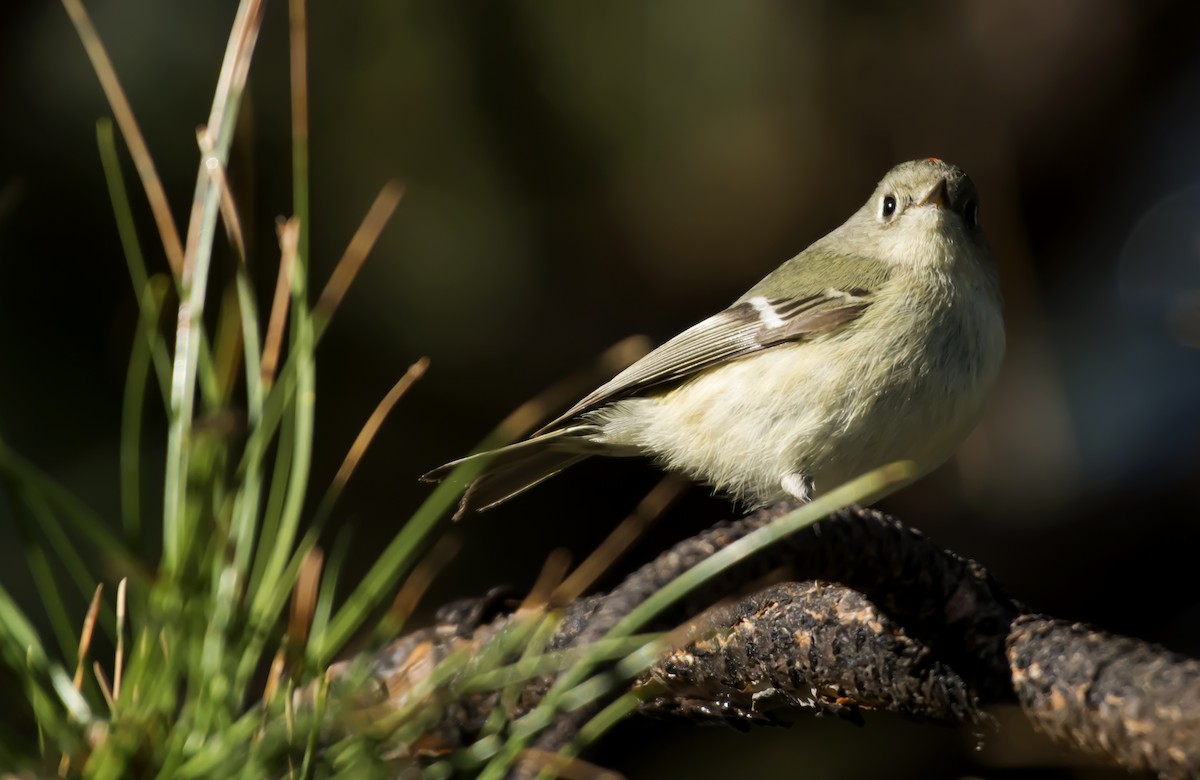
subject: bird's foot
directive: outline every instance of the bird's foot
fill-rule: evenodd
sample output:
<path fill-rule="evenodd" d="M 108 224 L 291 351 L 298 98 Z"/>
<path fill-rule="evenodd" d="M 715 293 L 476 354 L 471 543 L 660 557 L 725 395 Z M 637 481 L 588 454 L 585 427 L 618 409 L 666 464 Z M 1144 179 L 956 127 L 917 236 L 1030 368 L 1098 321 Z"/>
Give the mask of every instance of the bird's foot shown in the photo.
<path fill-rule="evenodd" d="M 812 498 L 814 485 L 813 480 L 809 477 L 799 473 L 792 473 L 784 476 L 781 480 L 781 486 L 786 493 L 802 503 L 808 503 Z"/>

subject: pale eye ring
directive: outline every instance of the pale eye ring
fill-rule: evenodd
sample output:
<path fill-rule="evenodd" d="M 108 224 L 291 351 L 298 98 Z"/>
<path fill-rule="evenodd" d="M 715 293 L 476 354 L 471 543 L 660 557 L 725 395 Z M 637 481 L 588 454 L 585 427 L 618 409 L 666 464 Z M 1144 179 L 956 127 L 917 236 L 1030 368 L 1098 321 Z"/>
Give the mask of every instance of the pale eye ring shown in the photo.
<path fill-rule="evenodd" d="M 895 213 L 897 206 L 897 202 L 895 197 L 891 195 L 885 195 L 882 201 L 881 213 L 884 218 L 890 218 Z"/>

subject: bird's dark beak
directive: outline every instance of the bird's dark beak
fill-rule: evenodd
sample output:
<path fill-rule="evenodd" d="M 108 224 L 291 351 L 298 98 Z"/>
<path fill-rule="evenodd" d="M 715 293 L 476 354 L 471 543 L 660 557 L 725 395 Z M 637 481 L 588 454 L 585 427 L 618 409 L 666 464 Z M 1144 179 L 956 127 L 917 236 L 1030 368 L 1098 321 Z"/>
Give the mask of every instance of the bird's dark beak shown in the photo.
<path fill-rule="evenodd" d="M 938 182 L 922 200 L 918 205 L 920 206 L 931 205 L 941 208 L 947 208 L 950 200 L 948 191 L 947 178 L 941 177 Z"/>

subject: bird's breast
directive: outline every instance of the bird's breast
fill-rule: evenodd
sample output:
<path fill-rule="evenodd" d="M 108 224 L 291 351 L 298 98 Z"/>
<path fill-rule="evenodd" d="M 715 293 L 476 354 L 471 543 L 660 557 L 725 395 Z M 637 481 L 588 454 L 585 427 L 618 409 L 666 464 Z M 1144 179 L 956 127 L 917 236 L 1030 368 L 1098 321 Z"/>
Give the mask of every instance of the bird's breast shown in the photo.
<path fill-rule="evenodd" d="M 853 327 L 826 339 L 778 346 L 707 370 L 662 393 L 612 403 L 599 415 L 607 445 L 651 455 L 664 464 L 754 504 L 782 499 L 781 478 L 796 473 L 813 478 L 819 493 L 873 468 L 900 459 L 915 460 L 923 473 L 947 459 L 973 425 L 1004 353 L 998 307 L 970 306 L 948 295 L 922 317 L 904 309 L 916 303 L 898 298 L 878 300 Z"/>

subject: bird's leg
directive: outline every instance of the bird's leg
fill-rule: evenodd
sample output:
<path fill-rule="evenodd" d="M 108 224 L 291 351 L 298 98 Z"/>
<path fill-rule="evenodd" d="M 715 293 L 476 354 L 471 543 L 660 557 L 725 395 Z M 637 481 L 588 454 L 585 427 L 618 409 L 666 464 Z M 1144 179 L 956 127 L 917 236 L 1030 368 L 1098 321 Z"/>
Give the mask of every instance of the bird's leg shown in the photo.
<path fill-rule="evenodd" d="M 811 500 L 813 491 L 813 479 L 800 473 L 792 473 L 784 476 L 781 480 L 781 486 L 785 492 L 802 503 L 806 503 Z"/>

